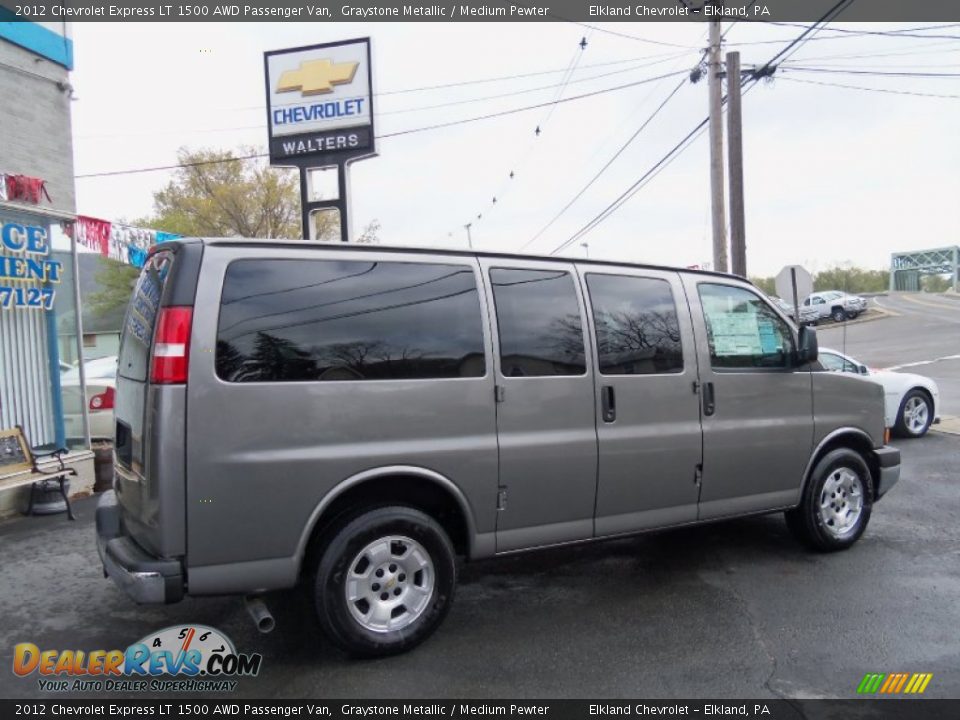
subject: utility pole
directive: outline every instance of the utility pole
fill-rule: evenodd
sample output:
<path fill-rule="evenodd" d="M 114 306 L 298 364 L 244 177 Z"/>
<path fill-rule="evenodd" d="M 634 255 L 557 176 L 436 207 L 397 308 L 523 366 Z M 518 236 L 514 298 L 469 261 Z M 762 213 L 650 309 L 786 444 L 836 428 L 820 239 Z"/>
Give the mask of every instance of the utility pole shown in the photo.
<path fill-rule="evenodd" d="M 589 244 L 588 242 L 584 242 L 579 244 L 584 250 L 586 260 L 587 259 L 589 259 Z"/>
<path fill-rule="evenodd" d="M 720 56 L 721 46 L 721 20 L 710 20 L 709 27 L 708 79 L 709 99 L 709 128 L 710 152 L 712 227 L 714 270 L 727 273 L 728 267 L 726 237 L 722 113 L 722 84 L 720 75 L 723 69 Z M 713 5 L 722 6 L 722 0 L 714 0 Z"/>
<path fill-rule="evenodd" d="M 747 278 L 745 231 L 745 218 L 743 170 L 742 119 L 740 59 L 739 52 L 727 52 L 726 57 L 727 94 L 728 144 L 731 245 L 731 270 L 733 274 Z"/>
<path fill-rule="evenodd" d="M 472 244 L 471 231 L 472 223 L 468 223 L 464 225 L 466 230 L 468 243 L 468 247 L 471 249 L 473 248 Z"/>

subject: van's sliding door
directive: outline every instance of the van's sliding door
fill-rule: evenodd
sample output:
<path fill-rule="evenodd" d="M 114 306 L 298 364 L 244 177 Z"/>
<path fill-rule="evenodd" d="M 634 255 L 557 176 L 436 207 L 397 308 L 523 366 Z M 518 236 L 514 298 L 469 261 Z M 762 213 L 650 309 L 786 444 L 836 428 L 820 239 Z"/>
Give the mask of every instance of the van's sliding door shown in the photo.
<path fill-rule="evenodd" d="M 677 273 L 582 264 L 579 269 L 592 307 L 590 321 L 596 365 L 597 431 L 599 442 L 599 476 L 596 515 L 596 536 L 605 536 L 696 520 L 702 445 L 700 409 L 697 391 L 698 369 L 689 311 Z"/>

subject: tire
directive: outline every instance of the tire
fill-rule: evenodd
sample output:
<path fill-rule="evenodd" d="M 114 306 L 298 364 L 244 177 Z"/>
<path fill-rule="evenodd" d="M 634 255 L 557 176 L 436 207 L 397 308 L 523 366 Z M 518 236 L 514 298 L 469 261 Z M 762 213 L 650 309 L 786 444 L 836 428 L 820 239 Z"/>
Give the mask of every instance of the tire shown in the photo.
<path fill-rule="evenodd" d="M 847 318 L 847 314 L 844 308 L 840 307 L 834 307 L 831 312 L 831 318 L 837 323 L 845 321 Z"/>
<path fill-rule="evenodd" d="M 856 311 L 848 311 L 847 313 L 848 319 L 852 319 L 851 320 L 855 319 L 859 316 L 860 312 Z"/>
<path fill-rule="evenodd" d="M 898 412 L 894 430 L 898 436 L 906 438 L 918 438 L 924 436 L 932 423 L 934 413 L 930 397 L 922 390 L 916 387 L 907 393 L 901 402 Z"/>
<path fill-rule="evenodd" d="M 440 525 L 421 511 L 408 507 L 394 506 L 374 509 L 348 519 L 327 535 L 328 542 L 319 560 L 312 585 L 316 612 L 322 631 L 338 647 L 356 657 L 381 657 L 408 651 L 429 637 L 442 622 L 453 600 L 456 578 L 455 553 L 449 538 Z"/>
<path fill-rule="evenodd" d="M 848 448 L 838 448 L 826 454 L 816 465 L 804 489 L 800 506 L 785 513 L 788 528 L 799 541 L 811 549 L 821 552 L 844 550 L 855 544 L 867 527 L 872 509 L 873 493 L 873 480 L 868 466 L 860 454 Z"/>

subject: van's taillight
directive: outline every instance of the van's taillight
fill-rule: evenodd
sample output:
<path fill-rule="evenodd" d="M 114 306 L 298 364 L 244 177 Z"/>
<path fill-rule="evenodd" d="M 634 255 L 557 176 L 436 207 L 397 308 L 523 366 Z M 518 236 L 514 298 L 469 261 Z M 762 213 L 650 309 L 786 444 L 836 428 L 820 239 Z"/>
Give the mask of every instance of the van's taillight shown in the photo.
<path fill-rule="evenodd" d="M 100 411 L 114 408 L 115 392 L 113 388 L 107 387 L 104 391 L 91 397 L 88 405 L 89 411 Z"/>
<path fill-rule="evenodd" d="M 189 342 L 192 320 L 192 307 L 165 307 L 160 309 L 154 344 L 151 382 L 158 384 L 171 384 L 186 383 L 188 372 Z"/>

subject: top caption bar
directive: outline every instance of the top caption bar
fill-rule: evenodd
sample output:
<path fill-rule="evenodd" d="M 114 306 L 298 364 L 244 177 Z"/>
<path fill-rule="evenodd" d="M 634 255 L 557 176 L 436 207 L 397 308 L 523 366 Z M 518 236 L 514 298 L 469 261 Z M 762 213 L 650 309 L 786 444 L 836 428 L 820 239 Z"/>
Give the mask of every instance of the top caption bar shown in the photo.
<path fill-rule="evenodd" d="M 157 2 L 141 0 L 74 0 L 27 2 L 0 1 L 0 21 L 143 22 L 276 21 L 321 22 L 425 22 L 549 21 L 598 22 L 698 22 L 715 19 L 761 22 L 772 21 L 815 22 L 836 5 L 838 0 L 770 0 L 766 2 L 743 2 L 732 0 L 722 3 L 706 3 L 702 0 L 650 0 L 642 2 L 587 0 L 547 0 L 543 2 L 490 0 L 485 2 L 438 0 L 432 3 L 395 0 L 250 0 L 244 2 Z M 852 0 L 835 19 L 842 22 L 946 22 L 960 19 L 960 2 L 956 0 Z"/>

